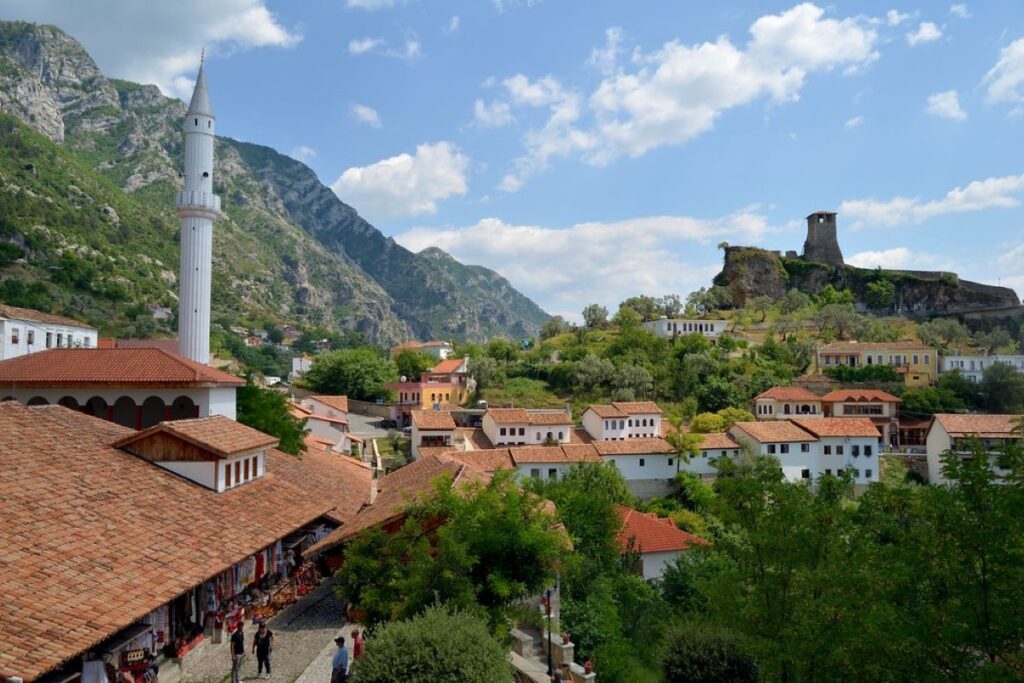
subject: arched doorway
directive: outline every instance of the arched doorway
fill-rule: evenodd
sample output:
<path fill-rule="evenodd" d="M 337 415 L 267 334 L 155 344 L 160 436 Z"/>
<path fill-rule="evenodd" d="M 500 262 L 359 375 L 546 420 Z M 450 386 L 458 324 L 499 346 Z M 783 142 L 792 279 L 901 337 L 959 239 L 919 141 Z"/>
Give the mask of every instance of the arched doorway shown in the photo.
<path fill-rule="evenodd" d="M 163 400 L 159 397 L 151 396 L 145 400 L 142 406 L 140 427 L 143 429 L 153 426 L 163 421 L 166 416 L 166 406 Z"/>
<path fill-rule="evenodd" d="M 175 398 L 172 404 L 171 420 L 184 419 L 198 417 L 198 409 L 190 397 L 184 396 L 180 396 Z"/>
<path fill-rule="evenodd" d="M 35 396 L 28 401 L 27 405 L 31 406 L 42 405 L 49 405 L 49 401 L 44 398 L 39 396 Z"/>
<path fill-rule="evenodd" d="M 76 398 L 69 396 L 65 396 L 58 400 L 58 405 L 75 410 L 80 410 L 80 406 Z"/>
<path fill-rule="evenodd" d="M 95 416 L 104 419 L 108 419 L 108 403 L 101 397 L 95 396 L 91 398 L 83 405 L 82 409 L 85 414 Z"/>
<path fill-rule="evenodd" d="M 137 414 L 135 401 L 131 398 L 126 396 L 121 396 L 114 404 L 112 421 L 120 425 L 134 429 L 137 428 Z"/>

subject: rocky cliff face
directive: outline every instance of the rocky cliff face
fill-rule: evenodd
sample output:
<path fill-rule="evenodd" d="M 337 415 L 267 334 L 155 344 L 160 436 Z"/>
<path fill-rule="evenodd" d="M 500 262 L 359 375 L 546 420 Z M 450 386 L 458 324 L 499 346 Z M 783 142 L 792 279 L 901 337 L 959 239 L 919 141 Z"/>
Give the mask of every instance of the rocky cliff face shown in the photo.
<path fill-rule="evenodd" d="M 379 232 L 323 185 L 308 167 L 265 147 L 218 137 L 216 191 L 221 194 L 227 216 L 216 224 L 214 250 L 214 316 L 225 324 L 237 320 L 268 318 L 362 332 L 374 341 L 389 343 L 413 337 L 481 340 L 494 335 L 533 335 L 548 315 L 493 271 L 465 266 L 450 258 L 413 254 Z M 52 241 L 36 244 L 17 274 L 20 279 L 46 279 L 55 259 L 66 247 L 103 258 L 132 258 L 132 250 L 159 263 L 160 286 L 126 273 L 127 304 L 141 296 L 174 306 L 177 273 L 176 220 L 171 209 L 181 155 L 180 123 L 185 109 L 180 101 L 164 97 L 155 87 L 107 79 L 80 45 L 57 28 L 16 22 L 0 22 L 0 111 L 12 115 L 64 148 L 55 155 L 33 140 L 36 158 L 17 152 L 20 165 L 38 167 L 47 178 L 59 176 L 58 188 L 41 189 L 15 171 L 0 180 L 9 192 L 54 193 L 34 199 L 62 203 L 71 163 L 77 183 L 95 185 L 91 201 L 121 206 L 118 244 L 110 244 L 110 236 L 76 231 L 65 225 L 43 225 Z M 118 305 L 88 293 L 64 291 L 59 298 L 64 305 L 77 295 L 91 299 L 83 308 L 118 317 Z M 18 242 L 39 226 L 16 224 L 6 238 Z M 9 148 L 23 143 L 14 132 L 7 140 Z M 71 154 L 62 166 L 47 162 Z"/>
<path fill-rule="evenodd" d="M 828 284 L 839 290 L 848 290 L 853 293 L 856 306 L 865 307 L 867 286 L 881 275 L 893 283 L 896 291 L 895 313 L 912 316 L 949 315 L 980 311 L 1020 308 L 1020 302 L 1014 290 L 962 280 L 954 273 L 915 271 L 881 271 L 780 257 L 778 253 L 750 247 L 728 247 L 725 251 L 723 270 L 715 277 L 714 284 L 728 287 L 737 306 L 741 306 L 751 297 L 763 294 L 778 300 L 791 288 L 810 294 L 818 293 Z"/>

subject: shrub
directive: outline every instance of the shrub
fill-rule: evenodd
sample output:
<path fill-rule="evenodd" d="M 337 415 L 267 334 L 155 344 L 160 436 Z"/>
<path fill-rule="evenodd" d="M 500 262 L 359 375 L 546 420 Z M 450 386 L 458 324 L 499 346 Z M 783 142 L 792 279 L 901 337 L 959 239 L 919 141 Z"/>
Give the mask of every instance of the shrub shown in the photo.
<path fill-rule="evenodd" d="M 666 635 L 660 657 L 662 672 L 667 683 L 706 683 L 728 681 L 733 682 L 758 681 L 758 672 L 756 663 L 739 636 L 722 628 L 694 622 L 677 624 Z"/>

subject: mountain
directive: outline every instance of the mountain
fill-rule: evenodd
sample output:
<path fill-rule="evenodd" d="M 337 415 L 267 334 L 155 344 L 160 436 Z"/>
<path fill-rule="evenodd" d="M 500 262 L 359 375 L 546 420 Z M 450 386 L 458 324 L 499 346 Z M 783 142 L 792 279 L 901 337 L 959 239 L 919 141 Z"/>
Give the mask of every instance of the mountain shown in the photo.
<path fill-rule="evenodd" d="M 106 78 L 82 47 L 57 27 L 0 21 L 0 113 L 0 167 L 0 300 L 39 306 L 91 321 L 109 333 L 153 334 L 153 323 L 138 304 L 176 306 L 179 225 L 172 209 L 182 155 L 180 126 L 186 107 L 154 87 Z M 378 344 L 412 338 L 450 338 L 477 341 L 500 335 L 519 337 L 534 335 L 548 315 L 499 275 L 483 267 L 463 265 L 437 248 L 414 254 L 381 233 L 319 181 L 310 168 L 265 146 L 217 137 L 215 191 L 221 195 L 226 216 L 215 223 L 213 317 L 221 326 L 266 320 L 361 332 Z"/>

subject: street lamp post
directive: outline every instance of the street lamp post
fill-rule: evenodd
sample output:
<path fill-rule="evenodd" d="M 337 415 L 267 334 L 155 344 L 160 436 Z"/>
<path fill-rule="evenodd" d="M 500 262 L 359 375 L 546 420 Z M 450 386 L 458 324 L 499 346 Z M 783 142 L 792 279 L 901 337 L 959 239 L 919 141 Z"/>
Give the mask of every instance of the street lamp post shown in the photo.
<path fill-rule="evenodd" d="M 548 634 L 547 635 L 548 644 L 547 651 L 547 657 L 548 675 L 553 677 L 552 654 L 552 639 L 551 628 L 552 630 L 551 618 L 552 614 L 551 609 L 551 590 L 550 588 L 546 590 L 546 607 Z"/>

